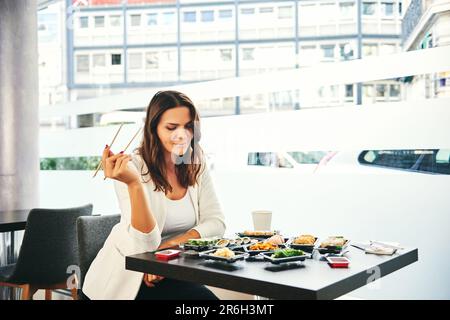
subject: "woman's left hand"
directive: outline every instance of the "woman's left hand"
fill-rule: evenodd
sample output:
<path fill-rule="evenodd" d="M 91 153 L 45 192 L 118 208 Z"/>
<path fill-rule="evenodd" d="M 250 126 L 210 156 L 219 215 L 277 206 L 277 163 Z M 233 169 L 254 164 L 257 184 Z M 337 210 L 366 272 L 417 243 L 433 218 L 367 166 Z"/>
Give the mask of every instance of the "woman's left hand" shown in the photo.
<path fill-rule="evenodd" d="M 148 274 L 144 274 L 144 279 L 143 277 L 144 282 L 147 286 L 148 287 L 155 287 L 155 284 L 163 280 L 164 278 L 163 276 Z"/>

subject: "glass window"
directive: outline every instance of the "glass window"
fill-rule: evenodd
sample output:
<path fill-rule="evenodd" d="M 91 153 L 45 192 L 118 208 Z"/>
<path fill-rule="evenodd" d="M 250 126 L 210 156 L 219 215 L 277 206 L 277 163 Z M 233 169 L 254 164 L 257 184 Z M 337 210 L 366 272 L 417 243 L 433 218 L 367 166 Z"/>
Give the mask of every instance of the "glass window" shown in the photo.
<path fill-rule="evenodd" d="M 232 49 L 220 49 L 220 54 L 222 61 L 231 61 L 232 59 Z"/>
<path fill-rule="evenodd" d="M 158 53 L 156 52 L 147 52 L 145 56 L 145 65 L 146 69 L 157 69 L 159 64 L 158 61 Z"/>
<path fill-rule="evenodd" d="M 93 57 L 93 67 L 105 67 L 106 63 L 106 59 L 105 54 L 94 54 Z"/>
<path fill-rule="evenodd" d="M 281 19 L 287 19 L 292 18 L 292 6 L 280 6 L 278 9 L 278 18 Z"/>
<path fill-rule="evenodd" d="M 83 16 L 79 18 L 79 27 L 82 28 L 88 28 L 89 26 L 89 18 L 85 16 Z"/>
<path fill-rule="evenodd" d="M 340 4 L 339 2 L 339 7 L 340 17 L 343 18 L 353 18 L 355 15 L 354 7 L 354 3 L 352 2 L 341 2 Z"/>
<path fill-rule="evenodd" d="M 362 50 L 363 56 L 363 57 L 368 56 L 378 55 L 378 48 L 377 44 L 363 44 Z"/>
<path fill-rule="evenodd" d="M 364 97 L 368 98 L 372 98 L 374 95 L 374 86 L 370 84 L 364 84 L 363 87 L 363 93 Z"/>
<path fill-rule="evenodd" d="M 110 26 L 115 27 L 120 27 L 121 25 L 121 16 L 119 15 L 111 15 L 109 18 L 110 22 Z"/>
<path fill-rule="evenodd" d="M 230 8 L 228 11 L 228 9 L 226 10 L 219 10 L 219 18 L 223 19 L 227 19 L 233 17 L 233 12 Z"/>
<path fill-rule="evenodd" d="M 157 13 L 149 13 L 151 14 L 147 14 L 147 25 L 149 26 L 153 25 L 157 25 Z"/>
<path fill-rule="evenodd" d="M 212 10 L 209 10 L 205 11 L 201 11 L 201 21 L 204 22 L 210 22 L 214 21 L 214 11 Z"/>
<path fill-rule="evenodd" d="M 232 11 L 231 9 L 227 10 L 229 9 L 225 10 L 219 10 L 219 18 L 225 19 L 228 18 L 232 18 Z"/>
<path fill-rule="evenodd" d="M 324 58 L 334 58 L 334 53 L 335 45 L 323 45 L 321 46 L 323 57 Z"/>
<path fill-rule="evenodd" d="M 251 15 L 255 13 L 255 9 L 253 8 L 241 8 L 241 14 L 246 15 Z"/>
<path fill-rule="evenodd" d="M 245 61 L 254 60 L 254 48 L 243 48 L 243 60 Z"/>
<path fill-rule="evenodd" d="M 354 93 L 353 88 L 354 88 L 353 84 L 346 84 L 345 87 L 345 97 L 348 98 L 352 98 L 354 97 Z"/>
<path fill-rule="evenodd" d="M 164 56 L 166 60 L 170 62 L 173 61 L 174 61 L 175 55 L 175 50 L 166 50 L 161 53 L 161 56 Z"/>
<path fill-rule="evenodd" d="M 326 151 L 310 151 L 306 152 L 302 151 L 295 151 L 293 152 L 288 152 L 288 153 L 297 163 L 302 164 L 318 164 L 322 159 L 325 156 L 330 152 Z"/>
<path fill-rule="evenodd" d="M 375 3 L 373 2 L 363 2 L 362 7 L 362 14 L 365 15 L 374 15 L 375 13 Z"/>
<path fill-rule="evenodd" d="M 175 22 L 175 13 L 173 12 L 164 12 L 163 15 L 163 24 L 166 25 L 173 25 Z"/>
<path fill-rule="evenodd" d="M 249 152 L 248 155 L 248 165 L 257 166 L 263 166 L 279 168 L 293 168 L 293 166 L 282 154 L 275 152 Z"/>
<path fill-rule="evenodd" d="M 121 59 L 122 55 L 120 54 L 112 54 L 111 57 L 111 64 L 114 65 L 121 65 Z"/>
<path fill-rule="evenodd" d="M 130 66 L 128 67 L 131 69 L 142 69 L 142 53 L 138 52 L 133 52 L 128 55 L 129 59 Z"/>
<path fill-rule="evenodd" d="M 385 97 L 386 93 L 386 85 L 384 84 L 376 84 L 376 96 L 379 97 Z"/>
<path fill-rule="evenodd" d="M 380 55 L 384 55 L 391 54 L 395 53 L 396 49 L 396 48 L 395 44 L 381 44 L 380 47 Z"/>
<path fill-rule="evenodd" d="M 89 55 L 78 55 L 76 56 L 77 68 L 77 72 L 81 73 L 85 73 L 89 72 Z"/>
<path fill-rule="evenodd" d="M 450 174 L 450 149 L 420 149 L 418 150 L 365 150 L 359 155 L 358 160 L 360 164 L 382 167 L 425 173 L 442 174 Z"/>
<path fill-rule="evenodd" d="M 130 15 L 130 25 L 133 26 L 140 26 L 141 24 L 141 15 L 139 14 L 134 14 Z"/>
<path fill-rule="evenodd" d="M 394 10 L 394 3 L 384 2 L 382 4 L 382 11 L 384 16 L 393 16 Z"/>
<path fill-rule="evenodd" d="M 260 8 L 259 9 L 259 13 L 271 13 L 275 10 L 274 9 L 273 7 L 262 7 Z"/>
<path fill-rule="evenodd" d="M 353 58 L 354 56 L 354 51 L 350 44 L 348 43 L 344 44 L 340 44 L 339 46 L 340 54 L 342 60 L 349 60 Z"/>
<path fill-rule="evenodd" d="M 389 92 L 390 97 L 394 97 L 396 98 L 400 96 L 400 85 L 398 84 L 391 84 L 390 87 L 390 94 Z"/>
<path fill-rule="evenodd" d="M 105 25 L 104 26 L 105 18 L 104 16 L 96 16 L 94 17 L 95 27 L 98 28 L 103 28 Z"/>
<path fill-rule="evenodd" d="M 183 15 L 183 21 L 186 22 L 196 22 L 196 11 L 190 11 L 188 12 L 184 12 Z"/>

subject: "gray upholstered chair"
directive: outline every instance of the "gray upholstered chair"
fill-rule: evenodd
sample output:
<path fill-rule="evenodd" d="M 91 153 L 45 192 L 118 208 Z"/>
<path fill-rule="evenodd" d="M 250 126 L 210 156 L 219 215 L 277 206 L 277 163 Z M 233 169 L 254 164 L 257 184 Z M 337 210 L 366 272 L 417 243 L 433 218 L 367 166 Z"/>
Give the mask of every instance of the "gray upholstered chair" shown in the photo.
<path fill-rule="evenodd" d="M 22 288 L 22 299 L 30 300 L 38 289 L 45 289 L 45 299 L 50 300 L 53 289 L 68 289 L 68 279 L 73 276 L 70 271 L 78 266 L 79 262 L 76 223 L 78 217 L 92 215 L 92 203 L 84 206 L 64 209 L 32 209 L 29 214 L 24 235 L 17 262 L 0 268 L 0 285 L 15 288 Z M 76 289 L 70 288 L 74 299 L 77 293 Z"/>
<path fill-rule="evenodd" d="M 92 262 L 95 258 L 100 250 L 103 246 L 113 227 L 120 222 L 120 214 L 116 214 L 114 215 L 94 216 L 78 218 L 77 225 L 78 240 L 80 264 L 80 284 L 79 288 L 82 288 L 85 276 Z M 79 298 L 84 299 L 85 297 L 81 290 L 79 292 Z"/>

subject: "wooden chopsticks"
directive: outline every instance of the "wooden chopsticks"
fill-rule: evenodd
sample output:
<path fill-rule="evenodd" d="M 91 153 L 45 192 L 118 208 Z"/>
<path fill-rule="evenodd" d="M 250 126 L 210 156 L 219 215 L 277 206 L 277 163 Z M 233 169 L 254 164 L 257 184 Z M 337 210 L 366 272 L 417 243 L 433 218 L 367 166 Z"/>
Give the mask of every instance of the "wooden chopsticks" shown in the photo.
<path fill-rule="evenodd" d="M 133 141 L 138 135 L 141 132 L 142 128 L 140 127 L 138 131 L 136 133 L 132 138 L 123 151 L 124 153 Z M 109 146 L 111 148 L 117 137 L 124 124 L 123 122 L 118 129 L 112 141 Z M 95 177 L 102 166 L 102 161 L 100 161 L 93 176 L 93 178 Z M 105 178 L 106 180 L 106 177 Z"/>
<path fill-rule="evenodd" d="M 132 138 L 125 148 L 122 152 L 125 153 L 128 148 L 136 137 L 137 137 L 140 132 L 142 128 L 139 128 L 138 130 Z M 106 175 L 104 178 L 105 181 L 106 177 Z"/>
<path fill-rule="evenodd" d="M 120 131 L 124 124 L 123 122 L 118 129 L 113 139 L 112 138 L 112 142 L 110 143 L 109 147 L 111 147 L 115 141 Z M 93 178 L 96 176 L 99 170 L 102 165 L 102 161 L 100 159 L 100 161 L 93 176 Z"/>

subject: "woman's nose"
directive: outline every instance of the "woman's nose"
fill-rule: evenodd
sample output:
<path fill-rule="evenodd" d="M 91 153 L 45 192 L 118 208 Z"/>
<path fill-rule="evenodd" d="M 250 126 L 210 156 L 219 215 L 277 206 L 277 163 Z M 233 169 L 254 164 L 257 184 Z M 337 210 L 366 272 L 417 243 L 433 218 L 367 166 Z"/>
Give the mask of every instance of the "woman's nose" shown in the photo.
<path fill-rule="evenodd" d="M 172 137 L 172 140 L 177 141 L 182 141 L 187 140 L 188 137 L 187 130 L 183 129 L 180 129 L 175 131 Z"/>

